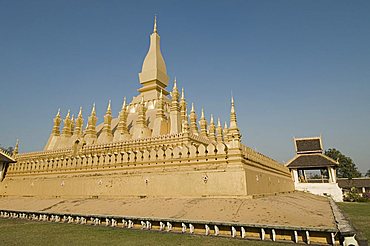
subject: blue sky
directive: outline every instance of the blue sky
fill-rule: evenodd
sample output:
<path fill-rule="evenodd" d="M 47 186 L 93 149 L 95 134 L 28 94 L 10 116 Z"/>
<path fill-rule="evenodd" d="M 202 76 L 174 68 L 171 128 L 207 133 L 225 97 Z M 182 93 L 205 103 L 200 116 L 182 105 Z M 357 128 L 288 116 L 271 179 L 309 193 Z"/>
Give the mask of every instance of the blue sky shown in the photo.
<path fill-rule="evenodd" d="M 203 106 L 209 119 L 211 113 L 225 121 L 229 119 L 230 95 L 232 91 L 236 101 L 238 120 L 243 136 L 244 143 L 281 162 L 289 161 L 294 155 L 293 137 L 317 136 L 322 134 L 325 148 L 336 148 L 353 159 L 363 173 L 370 167 L 370 1 L 362 1 L 177 1 L 77 1 L 20 1 L 0 0 L 0 81 L 1 85 L 0 108 L 0 143 L 4 146 L 14 145 L 16 138 L 21 140 L 21 152 L 41 150 L 46 142 L 52 127 L 52 119 L 60 106 L 63 117 L 69 108 L 75 115 L 81 105 L 84 109 L 85 120 L 90 111 L 92 103 L 96 103 L 99 122 L 102 121 L 108 99 L 112 100 L 113 113 L 117 115 L 124 96 L 131 98 L 136 95 L 139 87 L 138 74 L 148 48 L 154 13 L 158 15 L 158 30 L 161 37 L 162 51 L 171 81 L 176 75 L 179 86 L 185 88 L 187 102 L 194 102 L 198 113 Z"/>

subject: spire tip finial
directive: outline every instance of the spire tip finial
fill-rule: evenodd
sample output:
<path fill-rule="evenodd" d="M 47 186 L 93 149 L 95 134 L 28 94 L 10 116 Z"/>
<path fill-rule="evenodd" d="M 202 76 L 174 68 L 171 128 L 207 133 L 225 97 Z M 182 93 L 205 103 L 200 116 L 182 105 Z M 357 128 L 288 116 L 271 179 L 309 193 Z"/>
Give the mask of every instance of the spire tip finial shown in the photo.
<path fill-rule="evenodd" d="M 19 140 L 17 137 L 16 142 L 13 152 L 13 156 L 17 155 L 19 152 Z"/>
<path fill-rule="evenodd" d="M 92 109 L 91 114 L 95 114 L 95 103 L 94 101 Z"/>
<path fill-rule="evenodd" d="M 157 16 L 155 13 L 154 20 L 154 24 L 153 33 L 157 33 Z"/>
<path fill-rule="evenodd" d="M 234 102 L 234 98 L 232 95 L 231 100 L 231 113 L 235 113 L 235 106 Z"/>
<path fill-rule="evenodd" d="M 109 112 L 111 111 L 111 100 L 108 101 L 107 112 Z"/>
<path fill-rule="evenodd" d="M 124 97 L 123 100 L 122 109 L 125 109 L 126 105 L 126 97 Z"/>

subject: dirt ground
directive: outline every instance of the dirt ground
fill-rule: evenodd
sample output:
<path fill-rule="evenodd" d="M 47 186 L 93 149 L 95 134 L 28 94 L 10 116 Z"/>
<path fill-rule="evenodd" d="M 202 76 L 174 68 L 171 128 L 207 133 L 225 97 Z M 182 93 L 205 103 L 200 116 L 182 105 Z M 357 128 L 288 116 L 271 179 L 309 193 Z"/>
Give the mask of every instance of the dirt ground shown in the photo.
<path fill-rule="evenodd" d="M 302 227 L 329 228 L 335 228 L 335 222 L 329 202 L 327 198 L 300 192 L 295 192 L 255 198 L 135 198 L 113 199 L 66 199 L 58 198 L 54 199 L 27 197 L 0 197 L 0 209 L 30 211 L 39 211 L 65 213 L 111 215 L 142 217 L 168 218 L 172 219 L 239 223 Z"/>

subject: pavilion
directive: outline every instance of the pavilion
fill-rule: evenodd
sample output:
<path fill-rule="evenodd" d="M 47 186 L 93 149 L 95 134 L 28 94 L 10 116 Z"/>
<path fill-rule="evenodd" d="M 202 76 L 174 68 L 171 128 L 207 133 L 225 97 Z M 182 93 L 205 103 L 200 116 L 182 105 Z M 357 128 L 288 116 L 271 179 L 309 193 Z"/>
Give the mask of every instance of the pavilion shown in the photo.
<path fill-rule="evenodd" d="M 285 165 L 290 169 L 296 190 L 307 191 L 315 194 L 332 196 L 335 201 L 343 201 L 343 194 L 337 183 L 336 170 L 339 163 L 323 154 L 322 140 L 321 137 L 313 137 L 309 138 L 294 138 L 295 149 L 296 151 L 296 156 Z"/>

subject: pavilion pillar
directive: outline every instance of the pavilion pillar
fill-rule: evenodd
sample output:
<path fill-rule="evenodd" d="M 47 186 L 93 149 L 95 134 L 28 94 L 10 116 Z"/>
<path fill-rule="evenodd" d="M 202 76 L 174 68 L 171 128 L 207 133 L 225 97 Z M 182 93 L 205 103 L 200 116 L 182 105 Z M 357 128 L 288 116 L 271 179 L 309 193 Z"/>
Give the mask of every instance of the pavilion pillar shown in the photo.
<path fill-rule="evenodd" d="M 329 181 L 329 183 L 335 183 L 337 182 L 336 177 L 336 173 L 334 168 L 332 167 L 328 167 Z"/>
<path fill-rule="evenodd" d="M 306 173 L 304 169 L 302 169 L 302 173 L 304 181 L 302 182 L 307 183 L 308 182 L 307 179 Z"/>
<path fill-rule="evenodd" d="M 292 174 L 294 182 L 295 183 L 299 183 L 299 181 L 298 170 L 296 169 L 292 169 Z"/>

